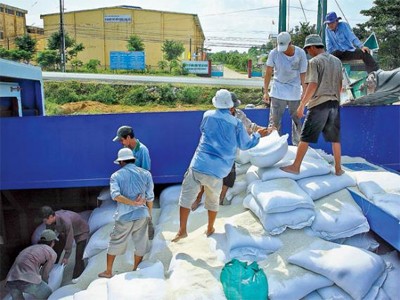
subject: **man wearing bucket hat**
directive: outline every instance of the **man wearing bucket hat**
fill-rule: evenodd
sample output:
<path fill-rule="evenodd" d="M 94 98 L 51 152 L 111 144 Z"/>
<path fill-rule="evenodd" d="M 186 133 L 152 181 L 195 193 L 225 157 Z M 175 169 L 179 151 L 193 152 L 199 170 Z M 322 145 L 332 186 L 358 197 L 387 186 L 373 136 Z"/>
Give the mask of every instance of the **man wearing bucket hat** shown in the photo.
<path fill-rule="evenodd" d="M 31 294 L 36 299 L 46 299 L 51 295 L 52 291 L 48 285 L 49 272 L 52 269 L 57 257 L 57 255 L 53 249 L 55 243 L 58 239 L 54 231 L 46 228 L 41 234 L 38 244 L 30 246 L 19 253 L 6 278 L 6 286 L 10 291 L 12 299 L 24 299 L 23 293 Z"/>
<path fill-rule="evenodd" d="M 121 168 L 110 176 L 110 191 L 112 199 L 117 202 L 117 208 L 114 216 L 115 222 L 113 230 L 111 234 L 107 253 L 106 270 L 98 275 L 100 277 L 111 278 L 113 264 L 116 256 L 125 254 L 130 237 L 133 240 L 135 248 L 133 270 L 134 272 L 148 250 L 148 245 L 149 241 L 148 234 L 149 210 L 146 206 L 146 202 L 152 202 L 154 198 L 153 183 L 152 177 L 149 171 L 135 165 L 135 158 L 131 150 L 127 148 L 124 148 L 119 150 L 117 159 L 113 163 L 119 164 Z"/>
<path fill-rule="evenodd" d="M 242 122 L 236 118 L 231 114 L 230 110 L 234 105 L 231 94 L 227 89 L 219 89 L 212 101 L 216 110 L 209 110 L 204 113 L 200 128 L 201 134 L 200 141 L 187 171 L 185 174 L 179 199 L 180 211 L 180 227 L 178 232 L 172 242 L 176 242 L 183 238 L 187 237 L 187 223 L 191 207 L 203 185 L 206 192 L 205 207 L 208 211 L 208 226 L 205 233 L 208 237 L 214 233 L 214 224 L 217 214 L 219 206 L 219 200 L 224 178 L 230 173 L 236 154 L 237 147 L 243 150 L 249 149 L 257 145 L 261 136 L 267 136 L 268 130 L 264 128 L 259 130 L 251 135 L 248 134 Z"/>
<path fill-rule="evenodd" d="M 258 131 L 258 130 L 263 128 L 250 120 L 246 115 L 239 107 L 241 105 L 241 101 L 237 98 L 236 93 L 230 92 L 234 107 L 230 108 L 231 114 L 240 120 L 241 120 L 249 135 Z M 223 184 L 220 196 L 220 204 L 222 205 L 224 201 L 228 188 L 232 188 L 234 184 L 236 177 L 236 172 L 235 163 L 234 163 L 230 172 L 227 176 L 223 178 Z M 204 193 L 204 187 L 202 187 L 201 190 L 191 208 L 192 211 L 196 210 L 200 204 Z M 273 127 L 268 127 L 268 134 L 277 129 Z"/>
<path fill-rule="evenodd" d="M 342 18 L 337 16 L 335 12 L 329 12 L 326 16 L 324 24 L 328 25 L 325 30 L 326 36 L 326 42 L 327 52 L 343 60 L 362 59 L 366 67 L 366 71 L 370 73 L 379 69 L 378 65 L 370 54 L 369 48 L 363 45 L 363 44 L 355 35 L 347 22 L 339 21 Z"/>
<path fill-rule="evenodd" d="M 296 111 L 299 105 L 302 92 L 305 90 L 304 80 L 307 67 L 307 59 L 304 50 L 292 44 L 289 32 L 281 32 L 277 38 L 277 47 L 270 52 L 266 64 L 266 70 L 264 78 L 264 94 L 263 99 L 267 104 L 270 103 L 269 120 L 269 126 L 275 126 L 281 134 L 281 123 L 284 112 L 287 106 L 292 120 L 292 144 L 297 145 L 299 141 L 301 129 L 301 121 L 297 116 Z M 270 93 L 267 93 L 271 79 L 273 73 L 273 79 Z"/>
<path fill-rule="evenodd" d="M 308 110 L 306 118 L 302 128 L 300 142 L 298 146 L 294 164 L 280 168 L 284 171 L 295 174 L 299 174 L 302 161 L 308 149 L 309 143 L 316 143 L 321 132 L 323 133 L 325 140 L 332 143 L 332 148 L 335 164 L 335 174 L 339 176 L 344 172 L 341 167 L 340 121 L 340 109 L 339 105 L 340 99 L 340 93 L 342 86 L 342 65 L 339 59 L 325 52 L 322 40 L 318 35 L 313 34 L 306 37 L 304 48 L 312 58 L 309 62 L 305 80 L 307 87 L 303 96 L 299 107 L 296 112 L 300 118 L 304 116 L 304 108 L 307 104 Z"/>

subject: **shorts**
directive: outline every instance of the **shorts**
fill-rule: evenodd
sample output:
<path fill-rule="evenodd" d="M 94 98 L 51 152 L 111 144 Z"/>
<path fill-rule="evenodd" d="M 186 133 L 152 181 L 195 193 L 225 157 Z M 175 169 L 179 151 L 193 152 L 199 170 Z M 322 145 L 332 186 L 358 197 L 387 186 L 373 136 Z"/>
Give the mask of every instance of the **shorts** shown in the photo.
<path fill-rule="evenodd" d="M 148 226 L 149 218 L 143 218 L 138 220 L 122 222 L 116 220 L 114 225 L 113 230 L 110 235 L 110 239 L 107 253 L 111 255 L 123 255 L 126 251 L 129 240 L 131 236 L 134 243 L 135 249 L 135 255 L 139 256 L 143 256 L 147 253 L 149 241 L 148 236 Z"/>
<path fill-rule="evenodd" d="M 205 198 L 205 202 L 204 206 L 207 210 L 214 211 L 218 211 L 219 207 L 219 199 L 222 187 L 223 181 L 222 179 L 213 176 L 200 173 L 193 170 L 190 167 L 185 174 L 183 182 L 180 196 L 179 201 L 179 206 L 190 209 L 192 204 L 194 203 L 200 191 L 202 186 L 204 186 Z"/>
<path fill-rule="evenodd" d="M 311 108 L 308 112 L 302 129 L 300 141 L 310 143 L 317 143 L 319 135 L 322 131 L 325 141 L 335 143 L 340 143 L 340 109 L 338 101 L 332 100 L 333 101 L 328 101 Z"/>
<path fill-rule="evenodd" d="M 234 163 L 230 172 L 224 179 L 223 177 L 223 185 L 228 187 L 231 188 L 233 187 L 236 177 L 236 172 L 235 163 Z"/>

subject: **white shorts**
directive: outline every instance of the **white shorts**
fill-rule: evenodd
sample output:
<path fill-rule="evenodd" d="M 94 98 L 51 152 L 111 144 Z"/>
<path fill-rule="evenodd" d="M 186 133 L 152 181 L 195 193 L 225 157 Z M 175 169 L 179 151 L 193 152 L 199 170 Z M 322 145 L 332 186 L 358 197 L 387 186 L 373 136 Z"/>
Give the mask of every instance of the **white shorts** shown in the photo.
<path fill-rule="evenodd" d="M 182 188 L 179 200 L 179 205 L 186 208 L 190 209 L 201 189 L 201 186 L 204 186 L 205 195 L 205 209 L 212 211 L 218 211 L 219 207 L 219 200 L 223 182 L 223 179 L 208 175 L 197 172 L 189 168 L 186 173 L 182 184 Z"/>

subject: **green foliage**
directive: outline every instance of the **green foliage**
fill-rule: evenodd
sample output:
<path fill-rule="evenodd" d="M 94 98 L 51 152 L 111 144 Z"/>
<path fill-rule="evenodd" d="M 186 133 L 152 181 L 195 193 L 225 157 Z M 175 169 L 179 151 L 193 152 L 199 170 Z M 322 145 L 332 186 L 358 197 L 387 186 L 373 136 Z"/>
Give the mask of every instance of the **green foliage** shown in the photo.
<path fill-rule="evenodd" d="M 311 25 L 310 24 L 309 22 L 303 22 L 305 23 L 300 22 L 300 26 L 296 25 L 294 29 L 290 30 L 290 32 L 292 40 L 293 45 L 303 48 L 306 36 L 317 33 L 315 24 Z"/>
<path fill-rule="evenodd" d="M 163 44 L 161 49 L 164 54 L 164 58 L 168 61 L 177 60 L 182 54 L 185 50 L 185 49 L 182 42 L 171 40 L 165 40 Z"/>
<path fill-rule="evenodd" d="M 36 51 L 36 47 L 37 41 L 29 35 L 25 33 L 25 35 L 18 37 L 15 38 L 15 43 L 18 49 L 24 51 L 23 58 L 25 61 L 29 63 Z"/>
<path fill-rule="evenodd" d="M 139 36 L 135 35 L 131 35 L 129 38 L 127 43 L 127 47 L 128 51 L 144 51 L 145 49 L 144 44 L 142 40 Z"/>
<path fill-rule="evenodd" d="M 79 98 L 75 91 L 71 88 L 66 86 L 60 86 L 55 93 L 55 91 L 54 91 L 48 100 L 55 103 L 60 105 L 71 102 L 76 102 L 80 99 Z"/>
<path fill-rule="evenodd" d="M 113 87 L 112 87 L 109 85 L 103 85 L 93 96 L 93 100 L 106 104 L 116 104 L 117 102 L 116 100 L 117 94 Z"/>
<path fill-rule="evenodd" d="M 50 70 L 54 70 L 59 63 L 60 61 L 60 57 L 57 51 L 55 50 L 43 50 L 45 51 L 38 52 L 36 60 L 39 65 L 44 69 Z"/>
<path fill-rule="evenodd" d="M 198 87 L 185 86 L 180 90 L 177 96 L 179 100 L 183 103 L 190 104 L 194 104 L 198 102 L 202 97 L 202 89 Z"/>
<path fill-rule="evenodd" d="M 363 33 L 363 36 L 358 36 L 360 40 L 367 38 L 370 33 L 375 32 L 379 43 L 380 48 L 378 52 L 378 60 L 381 68 L 388 70 L 394 69 L 400 67 L 400 56 L 397 54 L 400 53 L 400 36 L 399 32 L 400 24 L 400 0 L 374 0 L 374 6 L 370 9 L 361 11 L 361 14 L 370 17 L 368 21 L 362 24 L 358 24 L 359 30 L 354 29 L 355 34 Z"/>
<path fill-rule="evenodd" d="M 97 67 L 101 66 L 100 65 L 100 61 L 97 59 L 90 59 L 88 63 L 85 64 L 85 69 L 89 71 L 89 72 L 96 73 L 97 73 Z"/>
<path fill-rule="evenodd" d="M 248 61 L 250 58 L 249 54 L 245 53 L 240 53 L 237 51 L 231 51 L 229 52 L 223 51 L 214 54 L 210 54 L 210 59 L 215 63 L 227 64 L 237 71 L 246 72 L 247 72 L 247 67 Z"/>
<path fill-rule="evenodd" d="M 77 71 L 79 69 L 83 66 L 83 62 L 81 60 L 77 59 L 73 59 L 71 62 L 71 64 L 73 71 Z"/>
<path fill-rule="evenodd" d="M 144 86 L 139 86 L 139 87 L 131 89 L 122 100 L 121 103 L 125 105 L 145 105 L 156 101 L 153 94 L 152 94 L 148 92 L 146 87 Z"/>
<path fill-rule="evenodd" d="M 165 71 L 166 70 L 168 66 L 168 62 L 164 60 L 160 61 L 159 61 L 157 65 L 158 65 L 158 67 L 161 71 Z"/>

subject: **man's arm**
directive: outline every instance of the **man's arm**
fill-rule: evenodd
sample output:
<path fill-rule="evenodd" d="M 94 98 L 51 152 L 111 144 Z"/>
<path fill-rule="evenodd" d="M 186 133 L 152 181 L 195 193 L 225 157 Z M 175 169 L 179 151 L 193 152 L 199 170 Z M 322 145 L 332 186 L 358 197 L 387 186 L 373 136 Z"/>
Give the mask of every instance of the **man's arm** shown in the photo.
<path fill-rule="evenodd" d="M 264 90 L 263 101 L 268 104 L 270 102 L 269 91 L 268 92 L 270 82 L 272 75 L 273 71 L 273 67 L 267 66 L 264 78 Z"/>
<path fill-rule="evenodd" d="M 122 195 L 118 195 L 112 200 L 114 200 L 121 203 L 132 206 L 140 206 L 146 204 L 146 200 L 139 195 L 136 199 L 132 200 Z"/>
<path fill-rule="evenodd" d="M 307 87 L 305 92 L 302 98 L 299 106 L 297 110 L 297 116 L 300 118 L 304 117 L 304 110 L 305 106 L 309 101 L 311 98 L 315 93 L 318 87 L 318 84 L 314 82 L 311 82 L 307 84 Z"/>
<path fill-rule="evenodd" d="M 51 249 L 52 250 L 45 253 L 46 259 L 46 263 L 43 265 L 41 273 L 43 281 L 44 280 L 47 284 L 48 282 L 49 274 L 54 265 L 55 261 L 56 261 L 57 257 L 56 253 Z"/>

